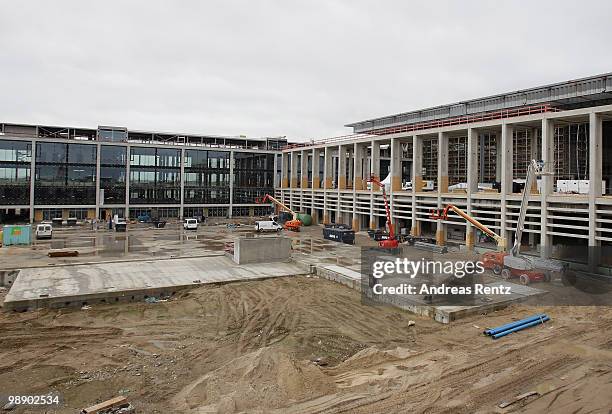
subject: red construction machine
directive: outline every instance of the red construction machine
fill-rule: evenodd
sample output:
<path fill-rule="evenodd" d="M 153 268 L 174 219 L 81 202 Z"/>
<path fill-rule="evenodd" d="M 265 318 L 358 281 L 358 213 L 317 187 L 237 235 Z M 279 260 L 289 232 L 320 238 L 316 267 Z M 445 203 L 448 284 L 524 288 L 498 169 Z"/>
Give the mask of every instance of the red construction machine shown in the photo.
<path fill-rule="evenodd" d="M 264 195 L 266 196 L 255 199 L 257 204 L 263 204 L 269 201 L 277 205 L 281 209 L 286 211 L 292 214 L 292 219 L 285 222 L 282 226 L 287 230 L 289 230 L 298 232 L 303 223 L 297 218 L 297 213 L 288 207 L 283 203 L 269 194 Z"/>
<path fill-rule="evenodd" d="M 385 185 L 379 181 L 376 177 L 372 176 L 368 181 L 376 185 L 382 189 L 382 193 L 385 206 L 386 214 L 386 224 L 388 228 L 389 233 L 389 237 L 385 240 L 379 240 L 379 247 L 389 249 L 394 249 L 399 246 L 399 242 L 394 232 L 394 227 L 391 220 L 391 215 L 386 193 Z"/>

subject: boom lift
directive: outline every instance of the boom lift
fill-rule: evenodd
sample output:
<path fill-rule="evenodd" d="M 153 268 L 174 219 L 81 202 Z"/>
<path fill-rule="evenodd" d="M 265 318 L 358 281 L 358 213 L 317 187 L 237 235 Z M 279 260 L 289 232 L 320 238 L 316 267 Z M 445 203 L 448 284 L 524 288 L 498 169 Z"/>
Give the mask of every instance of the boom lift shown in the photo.
<path fill-rule="evenodd" d="M 275 204 L 282 209 L 287 211 L 292 214 L 292 220 L 288 220 L 288 221 L 284 223 L 283 227 L 288 230 L 299 232 L 302 222 L 298 218 L 297 213 L 288 207 L 283 203 L 269 194 L 267 194 L 263 197 L 256 199 L 256 203 L 261 204 L 266 203 L 266 201 L 270 201 Z"/>
<path fill-rule="evenodd" d="M 485 267 L 492 268 L 493 272 L 501 275 L 506 279 L 516 276 L 520 278 L 521 283 L 527 284 L 531 281 L 550 280 L 550 272 L 557 272 L 561 273 L 565 270 L 565 266 L 556 261 L 543 259 L 535 257 L 531 258 L 520 255 L 521 238 L 524 230 L 526 213 L 528 206 L 529 194 L 537 176 L 550 175 L 544 171 L 544 162 L 532 160 L 528 167 L 517 224 L 514 243 L 510 251 L 506 252 L 506 240 L 492 231 L 454 205 L 450 204 L 440 213 L 436 210 L 432 211 L 431 218 L 446 220 L 448 216 L 448 211 L 451 210 L 490 236 L 496 241 L 499 252 L 495 253 L 491 252 L 485 253 L 482 259 Z"/>
<path fill-rule="evenodd" d="M 386 223 L 389 230 L 389 238 L 385 240 L 379 240 L 379 247 L 383 248 L 392 249 L 399 247 L 399 242 L 394 232 L 394 227 L 391 220 L 391 216 L 386 193 L 385 185 L 380 182 L 376 177 L 372 176 L 368 181 L 378 186 L 382 189 L 382 193 L 385 206 L 386 214 Z"/>
<path fill-rule="evenodd" d="M 432 210 L 430 217 L 436 220 L 447 220 L 448 216 L 448 211 L 451 210 L 495 240 L 500 251 L 504 251 L 506 247 L 506 240 L 502 237 L 498 235 L 483 224 L 474 218 L 469 215 L 459 208 L 452 204 L 448 204 L 442 211 L 442 213 L 439 213 L 439 210 Z"/>

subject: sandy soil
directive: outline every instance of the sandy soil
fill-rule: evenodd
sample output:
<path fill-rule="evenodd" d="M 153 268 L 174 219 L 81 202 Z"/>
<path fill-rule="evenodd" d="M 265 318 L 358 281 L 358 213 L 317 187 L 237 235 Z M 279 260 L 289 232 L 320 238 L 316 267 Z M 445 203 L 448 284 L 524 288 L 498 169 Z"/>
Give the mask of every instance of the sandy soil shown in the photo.
<path fill-rule="evenodd" d="M 236 412 L 275 413 L 426 413 L 480 413 L 503 412 L 608 413 L 612 405 L 612 312 L 610 308 L 532 308 L 516 306 L 490 314 L 464 319 L 448 327 L 394 308 L 362 306 L 359 293 L 332 282 L 315 278 L 297 277 L 202 287 L 167 302 L 96 306 L 89 310 L 49 310 L 26 313 L 0 313 L 0 390 L 5 394 L 31 394 L 56 390 L 64 395 L 65 405 L 55 412 L 73 413 L 84 407 L 117 395 L 126 395 L 140 413 L 232 413 Z M 484 330 L 539 311 L 549 312 L 552 322 L 494 341 L 480 333 Z M 497 405 L 529 390 L 539 392 L 502 410 Z M 30 412 L 21 408 L 13 412 Z"/>

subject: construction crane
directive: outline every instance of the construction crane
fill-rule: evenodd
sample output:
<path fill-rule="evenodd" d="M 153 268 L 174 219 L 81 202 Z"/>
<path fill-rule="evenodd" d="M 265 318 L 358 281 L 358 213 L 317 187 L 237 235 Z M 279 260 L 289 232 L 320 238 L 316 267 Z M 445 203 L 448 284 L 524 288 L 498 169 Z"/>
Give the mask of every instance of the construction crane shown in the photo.
<path fill-rule="evenodd" d="M 494 239 L 500 251 L 505 251 L 506 247 L 506 240 L 494 232 L 486 226 L 474 218 L 469 215 L 459 208 L 452 204 L 448 204 L 442 211 L 441 213 L 437 210 L 432 210 L 430 217 L 436 220 L 448 220 L 448 211 L 451 210 L 464 219 L 486 234 L 490 237 Z"/>
<path fill-rule="evenodd" d="M 266 196 L 255 199 L 256 203 L 261 204 L 266 203 L 266 201 L 270 201 L 275 204 L 282 209 L 292 214 L 292 220 L 289 220 L 284 223 L 283 226 L 286 230 L 299 231 L 302 224 L 301 220 L 298 219 L 298 214 L 283 203 L 269 194 L 264 195 Z"/>
<path fill-rule="evenodd" d="M 399 246 L 399 242 L 395 235 L 394 231 L 394 227 L 391 220 L 391 216 L 387 198 L 385 185 L 378 180 L 374 175 L 367 181 L 378 186 L 382 189 L 382 193 L 386 212 L 386 223 L 389 230 L 389 237 L 385 240 L 379 240 L 379 247 L 384 248 L 390 249 L 394 249 Z"/>

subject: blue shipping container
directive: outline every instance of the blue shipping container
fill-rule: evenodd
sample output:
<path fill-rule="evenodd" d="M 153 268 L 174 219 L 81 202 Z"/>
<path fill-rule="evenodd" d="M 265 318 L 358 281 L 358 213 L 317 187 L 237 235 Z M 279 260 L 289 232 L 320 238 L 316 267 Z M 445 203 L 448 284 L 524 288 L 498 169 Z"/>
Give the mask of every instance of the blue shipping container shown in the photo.
<path fill-rule="evenodd" d="M 2 236 L 3 246 L 18 245 L 31 245 L 31 238 L 32 234 L 31 229 L 31 225 L 8 225 L 3 227 L 3 232 Z"/>

